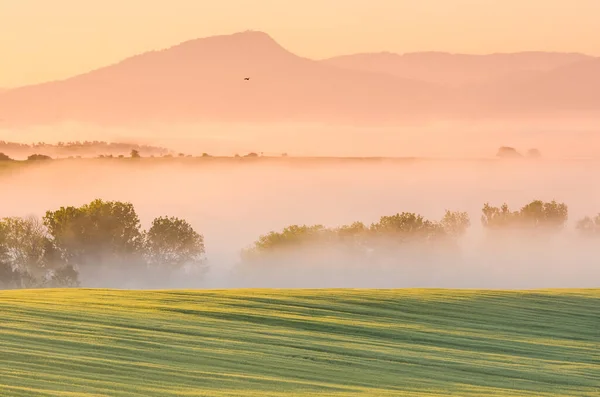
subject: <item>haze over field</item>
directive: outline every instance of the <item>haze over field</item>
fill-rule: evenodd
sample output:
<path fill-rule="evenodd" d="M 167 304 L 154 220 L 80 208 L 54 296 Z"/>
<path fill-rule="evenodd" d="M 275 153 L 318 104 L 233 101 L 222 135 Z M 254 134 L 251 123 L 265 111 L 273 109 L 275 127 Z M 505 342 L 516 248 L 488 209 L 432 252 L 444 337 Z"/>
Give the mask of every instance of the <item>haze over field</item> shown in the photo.
<path fill-rule="evenodd" d="M 153 218 L 167 214 L 187 219 L 195 229 L 204 235 L 210 269 L 207 278 L 161 286 L 214 287 L 408 287 L 544 288 L 555 287 L 595 287 L 600 279 L 595 239 L 587 240 L 575 236 L 574 223 L 582 217 L 599 213 L 600 188 L 592 182 L 600 170 L 600 164 L 593 161 L 518 160 L 514 161 L 421 161 L 364 163 L 343 161 L 327 163 L 270 161 L 240 164 L 211 162 L 191 164 L 142 159 L 142 162 L 89 160 L 56 161 L 0 173 L 0 184 L 12 187 L 2 192 L 2 216 L 43 215 L 45 211 L 69 205 L 79 206 L 96 198 L 133 202 L 145 228 Z M 233 271 L 240 258 L 240 250 L 250 245 L 261 235 L 294 224 L 335 226 L 360 221 L 370 224 L 383 216 L 405 211 L 419 213 L 429 219 L 439 219 L 446 209 L 469 212 L 472 226 L 460 241 L 461 253 L 458 257 L 440 253 L 430 262 L 407 254 L 404 265 L 388 269 L 386 273 L 351 273 L 346 265 L 351 258 L 343 255 L 324 266 L 318 265 L 310 252 L 298 251 L 296 257 L 301 266 L 299 271 L 283 265 L 274 266 L 269 270 L 256 270 L 251 278 L 239 279 Z M 549 239 L 493 238 L 487 242 L 479 220 L 484 202 L 499 205 L 505 202 L 517 209 L 534 199 L 563 201 L 569 205 L 569 222 L 566 230 Z M 119 285 L 113 280 L 96 280 L 98 286 Z"/>
<path fill-rule="evenodd" d="M 530 201 L 556 199 L 569 205 L 571 220 L 596 214 L 598 193 L 592 183 L 598 171 L 600 139 L 600 48 L 576 40 L 584 33 L 598 31 L 590 19 L 598 3 L 580 0 L 578 12 L 558 0 L 531 9 L 511 0 L 489 7 L 471 4 L 463 10 L 438 1 L 436 7 L 417 5 L 404 1 L 376 0 L 367 11 L 358 1 L 341 11 L 331 3 L 308 3 L 303 10 L 307 21 L 346 20 L 359 16 L 368 18 L 361 26 L 375 26 L 374 19 L 389 25 L 389 14 L 404 19 L 434 10 L 449 12 L 455 19 L 430 15 L 419 23 L 437 26 L 439 48 L 432 48 L 424 26 L 403 25 L 415 34 L 414 43 L 407 43 L 409 35 L 384 35 L 370 31 L 363 34 L 370 47 L 356 39 L 357 31 L 340 24 L 338 32 L 355 35 L 337 41 L 337 47 L 307 36 L 299 50 L 290 43 L 289 31 L 262 20 L 252 29 L 234 22 L 235 27 L 185 31 L 181 25 L 140 47 L 126 42 L 129 33 L 116 26 L 110 34 L 121 55 L 113 59 L 106 47 L 82 48 L 62 58 L 62 72 L 18 71 L 12 58 L 6 71 L 13 77 L 0 76 L 0 119 L 0 140 L 24 143 L 39 142 L 27 147 L 3 143 L 8 156 L 21 160 L 32 154 L 48 154 L 54 157 L 78 156 L 64 147 L 64 141 L 130 142 L 147 155 L 168 148 L 174 155 L 243 155 L 251 152 L 275 156 L 356 156 L 430 158 L 402 164 L 317 163 L 260 163 L 239 167 L 229 164 L 193 166 L 146 162 L 135 165 L 110 162 L 57 162 L 38 167 L 9 167 L 0 177 L 11 190 L 2 196 L 2 215 L 42 214 L 53 207 L 83 204 L 97 198 L 133 202 L 146 222 L 166 212 L 187 218 L 207 237 L 214 285 L 233 285 L 227 272 L 235 263 L 240 249 L 260 235 L 293 224 L 346 224 L 354 221 L 373 222 L 380 216 L 409 210 L 437 220 L 444 209 L 468 211 L 475 225 L 463 241 L 465 273 L 457 276 L 440 255 L 435 276 L 424 267 L 401 281 L 407 285 L 499 284 L 507 287 L 597 282 L 595 270 L 588 266 L 588 247 L 576 247 L 566 232 L 551 248 L 558 250 L 548 257 L 544 248 L 507 250 L 525 254 L 521 259 L 502 257 L 478 246 L 483 234 L 477 224 L 482 203 L 499 201 L 518 207 Z M 81 5 L 69 0 L 71 14 L 66 16 L 36 0 L 29 0 L 33 15 L 51 15 L 67 24 L 57 31 L 78 30 L 78 16 L 100 30 L 110 12 L 135 12 L 141 33 L 150 26 L 147 17 L 167 15 L 164 3 L 142 8 L 106 1 L 92 18 Z M 511 146 L 524 153 L 532 149 L 541 151 L 542 161 L 490 162 L 499 146 Z M 522 262 L 537 270 L 524 276 L 489 277 L 480 265 L 493 257 L 516 272 Z M 507 20 L 521 27 L 518 41 L 513 38 L 501 46 L 483 26 L 496 26 Z M 557 32 L 540 21 L 528 18 L 533 14 L 563 21 L 568 28 L 552 44 L 539 40 Z M 0 23 L 18 33 L 23 28 L 7 16 L 22 17 L 27 10 L 21 3 L 0 14 Z M 96 156 L 127 156 L 129 148 L 106 145 L 85 153 Z M 581 273 L 567 275 L 567 256 L 578 254 Z M 171 10 L 197 11 L 198 3 L 173 0 Z M 451 25 L 471 32 L 453 37 L 441 33 Z M 0 49 L 20 59 L 21 55 L 11 43 L 0 42 Z M 556 273 L 538 270 L 545 263 L 556 261 Z M 47 45 L 64 51 L 60 41 L 50 34 Z M 273 280 L 297 280 L 291 272 Z M 347 284 L 366 279 L 347 275 Z M 391 280 L 367 280 L 375 284 L 398 281 Z M 215 13 L 232 11 L 222 5 Z M 178 21 L 190 22 L 182 12 Z M 568 19 L 578 13 L 578 24 Z M 98 62 L 87 65 L 87 55 Z M 248 11 L 247 3 L 236 12 Z"/>

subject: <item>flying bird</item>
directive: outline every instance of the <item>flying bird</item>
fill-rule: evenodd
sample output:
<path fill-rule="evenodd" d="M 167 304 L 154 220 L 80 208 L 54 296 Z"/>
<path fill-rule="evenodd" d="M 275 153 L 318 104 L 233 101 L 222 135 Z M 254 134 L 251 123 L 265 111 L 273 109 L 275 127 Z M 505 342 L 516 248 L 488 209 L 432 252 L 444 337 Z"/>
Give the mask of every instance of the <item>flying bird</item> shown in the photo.
<path fill-rule="evenodd" d="M 250 77 L 245 77 L 244 80 L 249 81 L 250 79 Z"/>

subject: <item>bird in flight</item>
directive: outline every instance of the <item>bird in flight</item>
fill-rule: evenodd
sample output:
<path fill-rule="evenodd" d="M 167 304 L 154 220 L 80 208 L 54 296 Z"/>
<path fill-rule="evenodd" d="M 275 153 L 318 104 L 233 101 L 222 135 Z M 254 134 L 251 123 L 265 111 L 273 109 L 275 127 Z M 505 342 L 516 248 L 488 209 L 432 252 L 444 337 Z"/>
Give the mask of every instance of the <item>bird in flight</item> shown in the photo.
<path fill-rule="evenodd" d="M 244 79 L 245 81 L 249 81 L 250 79 L 250 77 L 245 77 Z"/>

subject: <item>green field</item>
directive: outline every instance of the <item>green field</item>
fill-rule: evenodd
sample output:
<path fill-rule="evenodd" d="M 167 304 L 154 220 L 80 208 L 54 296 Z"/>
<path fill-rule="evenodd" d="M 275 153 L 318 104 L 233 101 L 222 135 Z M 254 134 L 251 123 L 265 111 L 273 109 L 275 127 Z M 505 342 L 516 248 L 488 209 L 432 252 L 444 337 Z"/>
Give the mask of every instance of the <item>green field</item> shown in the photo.
<path fill-rule="evenodd" d="M 190 291 L 29 290 L 25 291 L 0 291 L 0 396 L 282 396 L 449 396 L 600 396 L 600 290 L 564 290 L 523 292 L 434 290 L 264 290 Z"/>

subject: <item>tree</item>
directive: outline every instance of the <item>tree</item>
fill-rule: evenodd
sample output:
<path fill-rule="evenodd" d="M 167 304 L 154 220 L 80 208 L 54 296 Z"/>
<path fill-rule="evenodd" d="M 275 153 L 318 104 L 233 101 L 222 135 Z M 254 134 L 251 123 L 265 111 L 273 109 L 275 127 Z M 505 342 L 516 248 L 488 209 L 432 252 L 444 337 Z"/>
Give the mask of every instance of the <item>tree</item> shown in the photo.
<path fill-rule="evenodd" d="M 9 263 L 0 262 L 0 289 L 5 289 L 14 288 L 18 283 L 17 274 L 12 268 Z"/>
<path fill-rule="evenodd" d="M 135 149 L 132 149 L 130 153 L 132 159 L 133 158 L 139 158 L 141 157 L 139 151 Z"/>
<path fill-rule="evenodd" d="M 511 211 L 505 202 L 500 208 L 491 206 L 487 203 L 483 206 L 481 220 L 484 227 L 491 229 L 534 229 L 557 230 L 564 226 L 568 218 L 568 207 L 563 203 L 559 203 L 555 201 L 548 202 L 544 202 L 540 200 L 534 200 L 517 211 Z"/>
<path fill-rule="evenodd" d="M 506 158 L 519 158 L 523 156 L 515 149 L 516 148 L 504 146 L 499 148 L 497 153 L 497 157 Z"/>
<path fill-rule="evenodd" d="M 286 227 L 280 232 L 271 231 L 267 234 L 259 236 L 258 240 L 249 248 L 242 251 L 242 260 L 249 261 L 263 257 L 265 255 L 279 255 L 288 253 L 290 249 L 313 247 L 317 244 L 325 241 L 325 236 L 331 236 L 331 231 L 322 225 L 314 225 L 310 226 L 304 225 L 291 225 Z"/>
<path fill-rule="evenodd" d="M 49 234 L 52 242 L 62 263 L 75 269 L 106 264 L 117 265 L 133 264 L 135 259 L 141 252 L 143 245 L 143 238 L 138 217 L 132 204 L 114 201 L 105 201 L 98 199 L 80 207 L 63 207 L 55 211 L 48 211 L 44 218 L 44 223 L 48 228 Z"/>
<path fill-rule="evenodd" d="M 37 161 L 45 160 L 49 160 L 53 159 L 49 156 L 41 154 L 33 154 L 29 156 L 28 156 L 27 160 L 30 161 Z"/>
<path fill-rule="evenodd" d="M 558 203 L 554 200 L 550 202 L 544 202 L 540 200 L 535 200 L 521 208 L 520 213 L 520 218 L 521 222 L 532 227 L 542 227 L 550 229 L 559 229 L 563 227 L 568 219 L 568 209 L 565 203 Z"/>
<path fill-rule="evenodd" d="M 196 232 L 188 222 L 182 219 L 174 217 L 160 217 L 153 220 L 152 224 L 146 235 L 146 239 L 145 244 L 148 263 L 153 267 L 165 267 L 172 270 L 181 268 L 186 265 L 203 265 L 205 250 L 203 236 Z"/>
<path fill-rule="evenodd" d="M 593 218 L 588 216 L 587 216 L 579 220 L 576 225 L 576 229 L 580 232 L 579 233 L 585 236 L 589 236 L 600 235 L 600 213 Z"/>
<path fill-rule="evenodd" d="M 257 242 L 255 242 L 254 249 L 258 251 L 263 251 L 277 249 L 286 248 L 307 242 L 311 242 L 316 240 L 326 232 L 326 228 L 322 225 L 315 225 L 311 226 L 303 225 L 292 225 L 283 229 L 282 232 L 271 232 L 265 235 L 260 236 Z"/>
<path fill-rule="evenodd" d="M 0 153 L 0 161 L 11 161 L 12 159 L 7 155 L 1 152 Z"/>
<path fill-rule="evenodd" d="M 540 158 L 541 156 L 541 154 L 539 150 L 535 148 L 530 148 L 527 153 L 527 157 L 532 158 Z"/>
<path fill-rule="evenodd" d="M 489 229 L 499 229 L 507 227 L 514 225 L 514 220 L 518 215 L 518 213 L 512 212 L 509 208 L 505 202 L 501 207 L 492 207 L 489 203 L 485 203 L 483 207 L 482 212 L 481 221 L 483 226 Z"/>
<path fill-rule="evenodd" d="M 43 285 L 55 270 L 60 268 L 61 264 L 55 260 L 54 251 L 45 227 L 36 217 L 22 218 L 13 217 L 0 220 L 1 249 L 2 255 L 0 261 L 13 270 L 13 282 L 22 287 L 30 287 Z"/>
<path fill-rule="evenodd" d="M 352 237 L 350 238 L 358 237 L 364 235 L 369 232 L 369 228 L 361 222 L 355 222 L 349 225 L 344 225 L 339 227 L 335 230 L 336 234 L 342 238 Z"/>
<path fill-rule="evenodd" d="M 48 282 L 48 286 L 53 287 L 80 287 L 79 275 L 77 271 L 71 266 L 65 266 L 52 272 Z"/>
<path fill-rule="evenodd" d="M 72 287 L 80 285 L 79 276 L 81 270 L 85 283 L 118 279 L 119 284 L 130 281 L 146 283 L 153 280 L 164 286 L 164 276 L 176 275 L 172 272 L 184 268 L 186 277 L 192 272 L 201 273 L 205 270 L 205 249 L 203 236 L 196 232 L 186 220 L 173 217 L 160 217 L 155 219 L 147 233 L 141 231 L 139 219 L 131 203 L 97 200 L 80 207 L 62 207 L 55 211 L 48 211 L 42 220 L 35 218 L 0 218 L 0 288 L 39 287 Z"/>
<path fill-rule="evenodd" d="M 441 221 L 441 225 L 444 230 L 448 235 L 457 237 L 464 235 L 466 231 L 470 225 L 470 219 L 469 215 L 465 212 L 453 211 L 446 210 L 444 216 Z"/>
<path fill-rule="evenodd" d="M 8 233 L 4 219 L 0 219 L 0 263 L 7 263 L 9 259 L 8 252 L 7 242 L 8 238 Z"/>
<path fill-rule="evenodd" d="M 12 286 L 15 280 L 14 281 L 15 274 L 9 259 L 8 248 L 6 242 L 7 239 L 5 227 L 3 223 L 4 222 L 0 222 L 0 288 L 8 288 Z"/>
<path fill-rule="evenodd" d="M 427 220 L 422 216 L 414 213 L 404 212 L 389 216 L 385 216 L 381 217 L 379 222 L 371 226 L 371 230 L 378 234 L 397 238 L 398 237 L 402 240 L 424 239 L 425 240 L 440 236 L 444 234 L 444 230 L 440 224 Z"/>
<path fill-rule="evenodd" d="M 13 270 L 21 274 L 29 274 L 33 278 L 37 280 L 43 280 L 45 276 L 52 267 L 52 265 L 49 261 L 49 251 L 51 250 L 44 226 L 35 218 L 31 217 L 26 219 L 14 217 L 1 219 L 1 224 L 4 256 Z"/>

